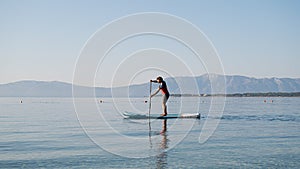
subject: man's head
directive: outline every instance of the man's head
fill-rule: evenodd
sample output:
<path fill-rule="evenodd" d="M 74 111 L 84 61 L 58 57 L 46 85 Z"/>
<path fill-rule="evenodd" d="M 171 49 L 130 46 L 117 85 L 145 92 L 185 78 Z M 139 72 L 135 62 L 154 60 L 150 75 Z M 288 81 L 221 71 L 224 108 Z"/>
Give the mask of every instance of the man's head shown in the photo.
<path fill-rule="evenodd" d="M 163 81 L 163 78 L 160 76 L 159 75 L 156 79 L 159 83 Z"/>

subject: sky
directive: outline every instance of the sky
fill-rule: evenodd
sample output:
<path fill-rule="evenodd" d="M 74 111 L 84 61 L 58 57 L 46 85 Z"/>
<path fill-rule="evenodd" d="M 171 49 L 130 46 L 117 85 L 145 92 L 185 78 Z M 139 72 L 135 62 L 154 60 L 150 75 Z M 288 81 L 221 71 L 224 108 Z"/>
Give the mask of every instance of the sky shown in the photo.
<path fill-rule="evenodd" d="M 118 1 L 66 0 L 62 1 L 58 0 L 27 0 L 23 1 L 15 0 L 0 0 L 0 84 L 24 80 L 56 81 L 73 82 L 76 65 L 84 47 L 94 34 L 108 24 L 122 17 L 138 13 L 149 12 L 164 13 L 179 17 L 193 24 L 210 40 L 217 52 L 225 75 L 241 75 L 258 78 L 271 77 L 279 77 L 300 78 L 299 64 L 300 60 L 300 1 L 294 0 L 247 0 L 175 1 L 171 0 L 157 1 Z M 140 83 L 158 74 L 170 76 L 200 75 L 206 73 L 205 66 L 188 60 L 187 55 L 192 55 L 177 42 L 169 38 L 152 35 L 132 38 L 116 47 L 98 67 L 97 71 L 93 72 L 97 86 L 109 86 L 113 83 L 120 87 L 129 83 Z M 151 53 L 147 53 L 147 49 L 153 49 L 154 54 L 166 59 L 161 60 L 156 58 L 157 68 L 160 66 L 159 62 L 171 65 L 158 70 L 154 68 L 145 70 L 141 66 L 137 69 L 129 69 L 133 66 L 144 64 L 148 59 L 124 60 L 125 56 L 138 57 L 137 54 L 150 57 Z M 82 85 L 91 84 L 83 80 L 76 82 Z M 115 67 L 121 63 L 120 70 Z M 179 65 L 185 61 L 181 66 L 188 69 L 183 69 Z M 114 75 L 115 79 L 110 78 Z M 183 34 L 187 32 L 182 30 Z"/>

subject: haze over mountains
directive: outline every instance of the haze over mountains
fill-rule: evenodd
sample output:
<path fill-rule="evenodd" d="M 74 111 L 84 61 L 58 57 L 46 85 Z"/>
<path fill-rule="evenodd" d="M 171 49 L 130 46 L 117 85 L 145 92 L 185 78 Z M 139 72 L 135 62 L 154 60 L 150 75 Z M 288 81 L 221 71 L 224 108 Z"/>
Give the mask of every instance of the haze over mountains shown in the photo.
<path fill-rule="evenodd" d="M 278 92 L 300 92 L 300 78 L 254 78 L 236 75 L 234 76 L 212 75 L 209 76 L 207 74 L 195 77 L 184 77 L 166 78 L 167 85 L 171 94 L 225 94 L 223 93 L 211 93 L 211 81 L 213 81 L 217 84 L 225 79 L 226 79 L 226 94 L 241 93 L 255 93 Z M 0 97 L 72 97 L 72 85 L 73 84 L 55 81 L 50 82 L 40 81 L 20 81 L 6 84 L 0 84 Z M 75 91 L 74 95 L 78 97 L 124 97 L 128 96 L 133 97 L 147 97 L 149 94 L 149 81 L 142 84 L 113 88 L 93 87 L 73 86 Z M 157 85 L 153 84 L 153 90 L 156 90 Z M 195 89 L 195 84 L 199 89 L 199 91 Z"/>

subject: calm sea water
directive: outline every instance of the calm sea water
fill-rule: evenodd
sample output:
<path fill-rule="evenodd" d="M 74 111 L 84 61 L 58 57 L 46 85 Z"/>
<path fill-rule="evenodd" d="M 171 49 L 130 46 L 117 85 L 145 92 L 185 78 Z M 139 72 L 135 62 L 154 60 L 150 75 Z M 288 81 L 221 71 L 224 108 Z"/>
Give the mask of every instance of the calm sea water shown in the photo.
<path fill-rule="evenodd" d="M 300 168 L 300 98 L 226 98 L 223 116 L 219 118 L 220 122 L 212 136 L 203 144 L 199 144 L 199 136 L 201 132 L 205 132 L 204 123 L 209 118 L 208 113 L 210 108 L 218 105 L 211 104 L 211 98 L 170 98 L 168 105 L 170 113 L 189 113 L 202 112 L 201 120 L 193 119 L 145 120 L 133 120 L 123 119 L 121 112 L 130 111 L 138 113 L 147 113 L 149 104 L 144 102 L 146 98 L 124 99 L 111 99 L 107 98 L 97 99 L 82 98 L 75 101 L 75 110 L 72 98 L 0 98 L 0 168 Z M 151 113 L 161 113 L 160 98 L 153 98 Z"/>

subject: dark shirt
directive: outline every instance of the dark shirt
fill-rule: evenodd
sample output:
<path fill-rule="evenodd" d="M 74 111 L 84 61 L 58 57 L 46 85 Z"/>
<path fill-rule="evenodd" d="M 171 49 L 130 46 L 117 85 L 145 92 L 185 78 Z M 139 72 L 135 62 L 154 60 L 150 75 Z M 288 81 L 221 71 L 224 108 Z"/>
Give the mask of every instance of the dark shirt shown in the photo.
<path fill-rule="evenodd" d="M 169 94 L 166 83 L 165 81 L 162 81 L 159 86 L 160 91 L 161 89 L 162 94 L 167 96 L 168 98 L 169 96 Z"/>

